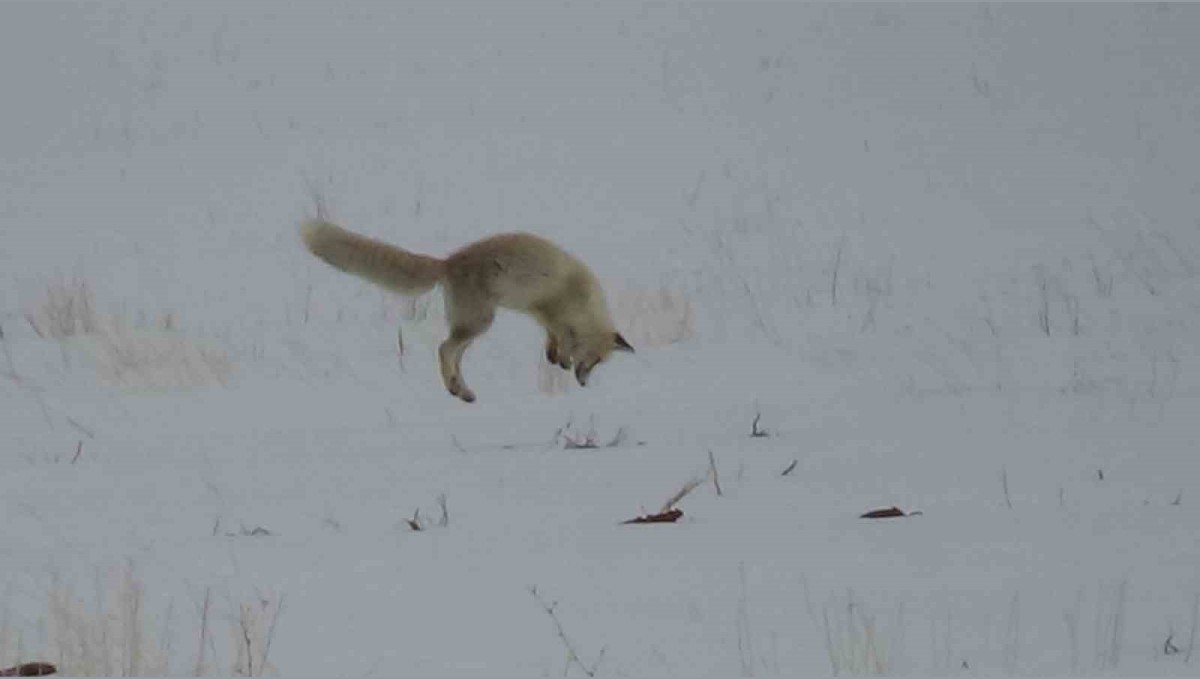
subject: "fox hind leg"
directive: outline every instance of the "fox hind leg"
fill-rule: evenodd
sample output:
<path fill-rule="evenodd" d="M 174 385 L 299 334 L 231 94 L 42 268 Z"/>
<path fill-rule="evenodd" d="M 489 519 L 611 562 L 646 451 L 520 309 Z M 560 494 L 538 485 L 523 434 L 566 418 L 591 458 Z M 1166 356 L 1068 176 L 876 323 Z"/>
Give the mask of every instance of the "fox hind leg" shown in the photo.
<path fill-rule="evenodd" d="M 461 374 L 461 359 L 466 349 L 480 333 L 473 328 L 457 327 L 451 330 L 450 337 L 439 346 L 439 361 L 442 378 L 445 386 L 449 393 L 468 403 L 473 403 L 476 399 L 475 394 L 466 384 Z"/>
<path fill-rule="evenodd" d="M 474 402 L 476 398 L 475 394 L 466 384 L 461 372 L 461 361 L 466 350 L 474 339 L 486 332 L 494 319 L 494 309 L 480 309 L 468 311 L 460 308 L 451 307 L 449 317 L 451 328 L 450 335 L 439 347 L 439 364 L 444 384 L 449 393 L 468 403 Z"/>

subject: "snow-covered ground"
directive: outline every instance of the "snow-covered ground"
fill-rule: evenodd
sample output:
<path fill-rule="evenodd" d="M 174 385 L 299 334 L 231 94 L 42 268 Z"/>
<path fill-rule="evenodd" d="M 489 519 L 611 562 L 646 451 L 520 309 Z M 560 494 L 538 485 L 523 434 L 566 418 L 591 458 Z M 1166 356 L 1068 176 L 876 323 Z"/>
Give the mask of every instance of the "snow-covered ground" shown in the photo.
<path fill-rule="evenodd" d="M 1193 675 L 1200 670 L 1200 430 L 1200 7 L 1189 5 L 924 5 L 391 3 L 84 4 L 0 3 L 0 372 L 0 667 L 31 657 L 68 664 L 63 618 L 144 592 L 135 623 L 114 623 L 108 643 L 131 648 L 134 626 L 174 673 L 246 671 L 241 621 L 260 614 L 252 654 L 270 637 L 267 671 L 287 675 L 904 675 Z M 498 230 L 542 232 L 584 258 L 602 279 L 638 352 L 600 367 L 586 390 L 541 366 L 541 335 L 530 320 L 507 313 L 468 353 L 463 368 L 480 401 L 466 406 L 443 392 L 433 351 L 444 330 L 437 296 L 406 302 L 325 266 L 302 249 L 295 230 L 317 194 L 344 226 L 434 255 Z M 680 502 L 676 525 L 618 525 L 659 507 L 689 480 L 710 474 L 710 450 L 722 492 L 708 479 Z M 858 514 L 893 504 L 921 515 L 873 522 Z M 600 448 L 568 449 L 593 428 Z M 118 647 L 114 667 L 136 669 Z"/>

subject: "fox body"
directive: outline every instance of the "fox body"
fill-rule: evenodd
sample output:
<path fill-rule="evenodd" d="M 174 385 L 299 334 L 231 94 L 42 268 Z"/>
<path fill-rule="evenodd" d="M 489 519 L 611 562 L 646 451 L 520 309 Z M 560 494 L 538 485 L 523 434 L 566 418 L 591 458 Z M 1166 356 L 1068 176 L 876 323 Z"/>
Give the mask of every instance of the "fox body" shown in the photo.
<path fill-rule="evenodd" d="M 316 256 L 335 268 L 404 294 L 420 294 L 442 284 L 450 335 L 438 348 L 441 376 L 449 393 L 471 404 L 476 396 L 466 384 L 461 371 L 462 356 L 472 341 L 491 327 L 497 307 L 523 312 L 536 320 L 546 332 L 545 360 L 573 372 L 581 386 L 585 386 L 593 369 L 614 351 L 634 351 L 614 327 L 602 288 L 592 271 L 581 261 L 545 238 L 526 233 L 501 233 L 464 246 L 443 259 L 415 253 L 353 232 L 321 219 L 304 221 L 299 230 L 306 247 Z"/>

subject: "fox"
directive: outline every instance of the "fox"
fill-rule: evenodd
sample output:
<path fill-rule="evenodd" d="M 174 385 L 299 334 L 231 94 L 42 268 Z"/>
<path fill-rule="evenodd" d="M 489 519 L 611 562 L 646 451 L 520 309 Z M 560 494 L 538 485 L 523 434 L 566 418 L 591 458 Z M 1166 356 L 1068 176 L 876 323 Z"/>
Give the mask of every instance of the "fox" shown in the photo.
<path fill-rule="evenodd" d="M 603 289 L 594 273 L 583 261 L 546 238 L 527 232 L 502 232 L 465 245 L 443 258 L 413 252 L 351 231 L 322 218 L 305 219 L 298 229 L 306 249 L 331 267 L 404 295 L 420 295 L 442 285 L 449 336 L 438 346 L 440 375 L 449 394 L 471 404 L 477 399 L 463 377 L 461 363 L 468 346 L 491 327 L 498 307 L 526 314 L 545 330 L 544 356 L 548 363 L 573 372 L 580 387 L 586 387 L 592 371 L 615 352 L 635 353 L 612 320 Z"/>

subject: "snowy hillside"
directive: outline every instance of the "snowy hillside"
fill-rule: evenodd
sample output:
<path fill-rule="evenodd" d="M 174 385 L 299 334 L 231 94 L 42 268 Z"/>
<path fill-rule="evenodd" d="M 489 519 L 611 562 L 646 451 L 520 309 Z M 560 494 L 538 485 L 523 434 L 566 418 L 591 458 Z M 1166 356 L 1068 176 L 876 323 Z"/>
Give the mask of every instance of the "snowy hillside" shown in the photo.
<path fill-rule="evenodd" d="M 739 3 L 569 6 L 523 3 L 85 3 L 0 3 L 0 378 L 0 669 L 33 658 L 75 673 L 350 675 L 1194 675 L 1200 662 L 1200 431 L 1200 8 L 1188 5 L 822 5 Z M 585 390 L 542 360 L 542 333 L 528 318 L 506 313 L 467 353 L 463 369 L 480 400 L 469 406 L 444 393 L 434 353 L 445 332 L 439 294 L 407 301 L 331 269 L 303 250 L 295 228 L 320 202 L 342 226 L 435 256 L 495 231 L 528 230 L 554 239 L 594 268 L 636 353 L 602 364 Z M 675 525 L 620 525 L 658 509 L 693 478 Z M 858 515 L 893 505 L 920 515 L 879 521 Z"/>

